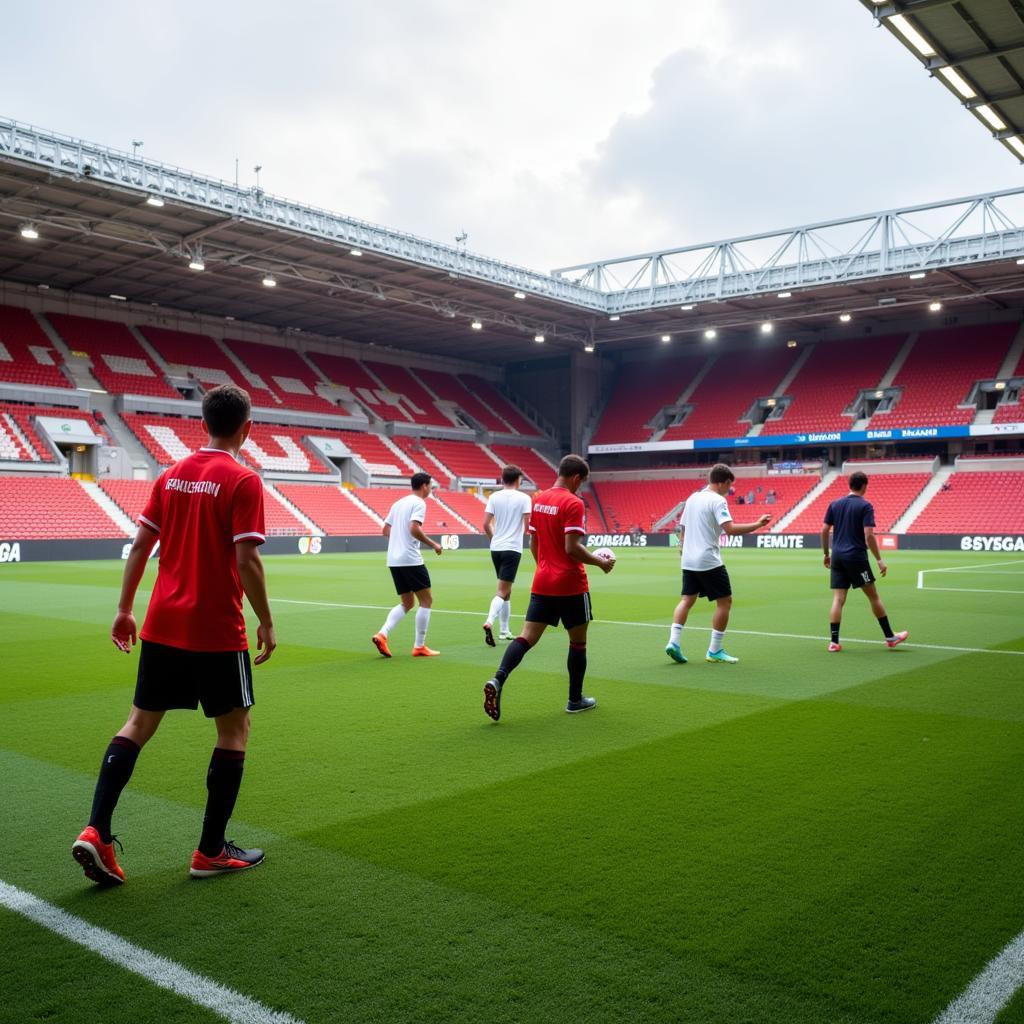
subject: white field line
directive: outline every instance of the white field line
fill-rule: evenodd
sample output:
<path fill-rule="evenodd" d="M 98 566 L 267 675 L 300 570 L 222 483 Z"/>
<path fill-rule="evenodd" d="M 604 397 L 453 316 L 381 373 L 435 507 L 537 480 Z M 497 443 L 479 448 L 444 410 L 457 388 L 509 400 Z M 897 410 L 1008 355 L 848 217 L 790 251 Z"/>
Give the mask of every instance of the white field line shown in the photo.
<path fill-rule="evenodd" d="M 971 983 L 936 1019 L 934 1024 L 993 1024 L 1001 1010 L 1008 1004 L 1018 990 L 1024 986 L 1024 932 L 1021 932 L 997 955 Z"/>
<path fill-rule="evenodd" d="M 1016 651 L 945 645 L 916 643 L 906 645 L 919 649 L 978 654 L 1005 655 L 1024 657 L 1024 651 Z M 389 611 L 392 606 L 383 606 L 274 598 L 272 604 L 290 604 L 339 609 Z M 821 635 L 730 629 L 730 634 L 823 642 Z M 649 628 L 667 630 L 668 623 L 652 623 L 616 620 L 595 620 L 596 624 L 630 627 Z M 463 610 L 439 609 L 435 606 L 432 610 L 433 614 L 444 614 L 472 616 L 482 619 L 483 613 Z M 844 637 L 842 643 L 880 645 L 884 641 Z M 711 628 L 687 625 L 686 630 L 711 632 Z"/>
<path fill-rule="evenodd" d="M 917 590 L 976 593 L 996 593 L 1013 594 L 1024 593 L 1024 591 L 990 590 L 959 588 L 925 587 L 925 576 L 930 573 L 965 573 L 978 572 L 989 569 L 1003 569 L 1008 566 L 1024 565 L 1024 560 L 1011 560 L 994 563 L 988 563 L 960 566 L 945 567 L 934 569 L 919 570 L 917 580 Z M 1014 576 L 1024 574 L 1024 570 L 1013 570 L 1002 574 Z"/>
<path fill-rule="evenodd" d="M 1019 560 L 1012 560 L 993 563 L 973 564 L 975 565 L 945 567 L 933 569 L 922 570 L 920 571 L 926 573 L 945 572 L 958 572 L 991 568 L 1001 568 L 1010 565 L 1024 565 L 1024 559 Z"/>
<path fill-rule="evenodd" d="M 971 593 L 997 594 L 1024 595 L 1024 589 L 1020 590 L 985 589 L 950 587 L 933 587 L 931 586 L 923 587 L 919 585 L 918 589 L 920 589 L 927 593 L 938 592 Z"/>
<path fill-rule="evenodd" d="M 110 932 L 62 910 L 17 887 L 0 881 L 0 904 L 64 938 L 95 952 L 116 965 L 139 975 L 147 980 L 219 1015 L 234 1024 L 303 1024 L 289 1014 L 274 1010 L 229 988 L 191 971 L 173 961 L 135 945 Z"/>

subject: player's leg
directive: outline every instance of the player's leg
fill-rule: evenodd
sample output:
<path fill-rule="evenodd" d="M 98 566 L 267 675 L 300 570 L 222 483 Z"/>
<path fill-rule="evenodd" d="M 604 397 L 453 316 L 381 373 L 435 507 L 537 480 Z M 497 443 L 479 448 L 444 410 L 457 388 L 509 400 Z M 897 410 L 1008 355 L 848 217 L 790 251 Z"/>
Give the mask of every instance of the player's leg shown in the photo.
<path fill-rule="evenodd" d="M 399 603 L 391 608 L 381 628 L 371 639 L 382 656 L 388 658 L 392 657 L 387 641 L 390 633 L 413 607 L 415 603 L 412 590 L 398 590 Z M 404 584 L 392 568 L 392 574 L 396 581 L 396 589 Z"/>
<path fill-rule="evenodd" d="M 432 606 L 432 591 L 428 586 L 415 592 L 415 597 L 419 604 L 415 619 L 415 641 L 412 655 L 419 657 L 436 656 L 441 653 L 426 646 L 426 637 L 430 619 Z"/>
<path fill-rule="evenodd" d="M 567 667 L 569 679 L 568 699 L 566 709 L 567 713 L 577 713 L 591 709 L 597 706 L 596 698 L 583 695 L 583 686 L 587 665 L 587 638 L 589 622 L 592 616 L 588 594 L 585 594 L 586 604 L 585 613 L 587 617 L 583 622 L 573 624 L 568 630 L 569 647 L 567 659 Z"/>
<path fill-rule="evenodd" d="M 539 602 L 536 595 L 531 598 L 531 602 L 521 634 L 511 642 L 504 652 L 501 662 L 493 677 L 484 685 L 484 712 L 495 721 L 499 721 L 501 710 L 501 695 L 503 687 L 509 676 L 521 662 L 527 653 L 540 639 L 548 625 L 557 624 L 543 619 L 550 620 L 550 610 L 542 598 Z"/>
<path fill-rule="evenodd" d="M 499 639 L 506 640 L 511 640 L 513 637 L 510 629 L 511 611 L 511 604 L 512 582 L 503 581 L 499 588 L 498 594 L 502 599 L 502 604 L 499 611 Z"/>
<path fill-rule="evenodd" d="M 837 652 L 841 650 L 840 633 L 841 619 L 848 593 L 848 589 L 837 587 L 832 590 L 833 598 L 830 613 L 830 640 L 828 648 L 829 652 Z"/>
<path fill-rule="evenodd" d="M 689 593 L 684 593 L 675 609 L 671 626 L 669 639 L 665 649 L 666 654 L 674 661 L 681 664 L 685 664 L 687 660 L 682 651 L 681 644 L 683 630 L 690 611 L 698 596 L 697 592 Z"/>
<path fill-rule="evenodd" d="M 894 632 L 890 624 L 885 607 L 878 593 L 876 584 L 872 582 L 863 584 L 862 589 L 868 599 L 872 612 L 877 620 L 885 638 L 888 647 L 894 647 L 905 641 L 909 635 L 908 631 Z"/>
<path fill-rule="evenodd" d="M 503 570 L 506 552 L 500 551 L 491 551 L 491 560 L 498 580 L 495 595 L 491 600 L 483 628 L 486 643 L 490 646 L 496 646 L 493 631 L 493 625 L 496 619 L 500 622 L 502 610 L 509 597 L 510 585 L 504 578 Z"/>
<path fill-rule="evenodd" d="M 705 660 L 710 662 L 736 664 L 738 659 L 729 655 L 724 648 L 724 640 L 730 616 L 732 604 L 731 583 L 724 565 L 705 572 L 703 582 L 704 592 L 708 599 L 715 601 L 715 608 L 712 618 L 711 638 Z"/>

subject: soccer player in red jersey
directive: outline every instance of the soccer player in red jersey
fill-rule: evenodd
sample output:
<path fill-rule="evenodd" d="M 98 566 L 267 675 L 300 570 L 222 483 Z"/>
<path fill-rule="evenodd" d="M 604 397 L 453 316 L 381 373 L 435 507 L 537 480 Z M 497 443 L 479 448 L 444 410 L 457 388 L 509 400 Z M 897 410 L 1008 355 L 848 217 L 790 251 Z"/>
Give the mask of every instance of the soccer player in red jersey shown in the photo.
<path fill-rule="evenodd" d="M 495 722 L 500 719 L 502 689 L 508 677 L 549 626 L 563 625 L 569 634 L 568 668 L 569 693 L 566 711 L 573 714 L 596 707 L 596 699 L 583 695 L 583 682 L 587 665 L 586 644 L 589 621 L 593 618 L 585 564 L 595 565 L 607 574 L 614 566 L 614 559 L 591 554 L 582 542 L 586 531 L 584 503 L 576 494 L 589 475 L 589 465 L 582 457 L 570 454 L 561 459 L 554 487 L 535 494 L 529 524 L 531 552 L 537 564 L 522 634 L 510 643 L 494 676 L 484 687 L 484 710 Z"/>
<path fill-rule="evenodd" d="M 240 871 L 263 861 L 263 850 L 244 850 L 224 837 L 240 786 L 254 696 L 242 604 L 243 591 L 258 619 L 256 664 L 267 662 L 277 645 L 258 546 L 265 540 L 262 482 L 257 474 L 236 461 L 251 428 L 249 395 L 236 385 L 222 385 L 205 394 L 202 408 L 209 444 L 164 472 L 155 483 L 125 565 L 118 609 L 111 630 L 112 642 L 126 654 L 137 641 L 133 602 L 151 552 L 160 540 L 159 568 L 143 627 L 136 688 L 130 715 L 103 755 L 89 823 L 72 846 L 72 855 L 93 882 L 122 884 L 125 876 L 114 855 L 111 818 L 120 795 L 131 777 L 140 749 L 154 736 L 167 709 L 203 707 L 204 714 L 215 721 L 217 741 L 206 777 L 208 797 L 198 849 L 193 853 L 190 874 L 197 877 Z"/>

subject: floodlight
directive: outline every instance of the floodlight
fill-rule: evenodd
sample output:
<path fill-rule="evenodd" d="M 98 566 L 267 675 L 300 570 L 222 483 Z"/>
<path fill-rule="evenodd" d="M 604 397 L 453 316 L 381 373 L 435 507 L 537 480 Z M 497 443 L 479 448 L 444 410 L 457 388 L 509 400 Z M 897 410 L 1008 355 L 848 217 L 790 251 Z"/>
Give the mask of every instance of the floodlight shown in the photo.
<path fill-rule="evenodd" d="M 936 50 L 903 14 L 897 14 L 888 19 L 891 25 L 923 56 L 936 56 Z"/>
<path fill-rule="evenodd" d="M 161 197 L 154 195 L 147 196 L 146 204 L 155 207 L 162 207 L 166 204 Z"/>
<path fill-rule="evenodd" d="M 119 294 L 114 293 L 110 293 L 109 298 L 113 300 L 123 302 L 127 301 L 127 297 Z"/>
<path fill-rule="evenodd" d="M 1005 390 L 1006 386 L 1006 381 L 997 381 L 994 385 L 994 390 L 999 391 Z"/>
<path fill-rule="evenodd" d="M 760 326 L 760 332 L 765 335 L 770 335 L 774 331 L 774 326 L 771 322 L 765 321 Z"/>
<path fill-rule="evenodd" d="M 787 342 L 787 348 L 797 348 L 797 341 L 794 339 L 789 339 Z"/>
<path fill-rule="evenodd" d="M 197 256 L 191 259 L 188 265 L 189 269 L 196 271 L 205 271 L 205 264 L 201 257 Z"/>
<path fill-rule="evenodd" d="M 588 353 L 593 353 L 595 350 L 595 346 L 593 342 L 587 342 L 584 347 L 584 351 Z"/>
<path fill-rule="evenodd" d="M 909 275 L 909 280 L 918 280 L 922 279 L 926 277 L 926 272 L 922 271 L 917 271 Z"/>
<path fill-rule="evenodd" d="M 545 335 L 542 333 L 537 333 L 534 337 L 534 341 L 537 343 L 545 343 Z"/>
<path fill-rule="evenodd" d="M 1006 129 L 1006 124 L 990 105 L 984 104 L 975 108 L 976 111 L 994 130 L 1001 131 Z"/>
<path fill-rule="evenodd" d="M 1024 265 L 1024 258 L 1020 258 L 1016 260 L 1016 264 L 1019 265 Z"/>
<path fill-rule="evenodd" d="M 690 311 L 694 309 L 694 304 L 685 304 L 680 307 L 682 311 Z"/>
<path fill-rule="evenodd" d="M 772 398 L 766 399 L 766 407 L 770 408 L 774 408 L 776 405 L 776 399 Z"/>
<path fill-rule="evenodd" d="M 35 240 L 39 238 L 39 234 L 35 226 L 29 223 L 30 224 L 23 224 L 20 228 L 20 234 L 22 238 L 29 240 Z"/>
<path fill-rule="evenodd" d="M 958 71 L 950 67 L 939 68 L 940 72 L 961 96 L 966 99 L 970 99 L 975 98 L 977 94 L 973 87 L 960 75 Z"/>
<path fill-rule="evenodd" d="M 876 390 L 874 394 L 875 399 L 880 399 L 884 397 L 884 392 L 881 390 Z"/>
<path fill-rule="evenodd" d="M 839 317 L 840 322 L 847 323 L 851 321 L 852 317 L 850 313 L 844 311 Z"/>
<path fill-rule="evenodd" d="M 620 321 L 621 317 L 618 315 L 613 315 L 609 316 L 609 321 L 612 322 L 616 322 Z"/>
<path fill-rule="evenodd" d="M 363 255 L 362 251 L 357 248 L 353 248 L 348 251 L 350 255 L 358 257 Z"/>
<path fill-rule="evenodd" d="M 473 330 L 482 330 L 483 326 L 482 322 L 475 318 L 470 325 Z"/>
<path fill-rule="evenodd" d="M 671 340 L 671 334 L 662 334 L 660 339 L 662 343 L 669 343 Z"/>
<path fill-rule="evenodd" d="M 704 338 L 707 340 L 715 340 L 717 337 L 717 332 L 714 328 L 709 328 L 704 331 Z"/>
<path fill-rule="evenodd" d="M 268 274 L 262 279 L 262 284 L 266 287 L 271 288 L 276 287 L 277 283 L 275 278 L 272 275 Z"/>
<path fill-rule="evenodd" d="M 929 310 L 932 312 L 939 312 L 942 308 L 942 303 L 938 301 L 934 301 L 929 304 Z"/>
<path fill-rule="evenodd" d="M 1024 161 L 1024 141 L 1019 137 L 1011 137 L 1004 140 L 1018 155 Z"/>
<path fill-rule="evenodd" d="M 525 292 L 520 291 L 516 291 L 514 294 L 514 298 L 518 300 L 522 300 L 526 298 Z"/>
<path fill-rule="evenodd" d="M 777 298 L 782 299 L 786 299 L 791 297 L 792 293 L 789 291 L 784 291 L 777 293 Z"/>

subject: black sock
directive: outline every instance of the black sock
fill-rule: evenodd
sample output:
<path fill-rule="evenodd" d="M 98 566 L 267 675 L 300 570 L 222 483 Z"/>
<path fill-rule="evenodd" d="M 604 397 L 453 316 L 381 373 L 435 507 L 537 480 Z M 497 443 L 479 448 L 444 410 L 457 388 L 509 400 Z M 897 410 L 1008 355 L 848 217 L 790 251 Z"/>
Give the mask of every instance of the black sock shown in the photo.
<path fill-rule="evenodd" d="M 838 644 L 839 642 L 839 637 L 840 623 L 830 623 L 830 630 L 831 642 Z"/>
<path fill-rule="evenodd" d="M 217 856 L 223 849 L 227 823 L 233 811 L 243 775 L 245 752 L 215 747 L 209 766 L 207 778 L 208 797 L 199 847 L 200 852 L 209 857 Z"/>
<path fill-rule="evenodd" d="M 522 637 L 518 637 L 510 643 L 503 656 L 500 666 L 496 672 L 494 678 L 503 685 L 509 675 L 520 663 L 530 648 L 530 644 Z"/>
<path fill-rule="evenodd" d="M 584 676 L 586 672 L 587 662 L 586 643 L 580 644 L 570 643 L 567 660 L 567 665 L 569 676 L 569 701 L 578 703 L 582 697 Z"/>
<path fill-rule="evenodd" d="M 887 616 L 877 618 L 884 635 L 887 639 L 892 638 L 894 634 L 892 630 Z"/>
<path fill-rule="evenodd" d="M 105 752 L 95 790 L 89 824 L 96 828 L 103 843 L 111 842 L 111 818 L 121 793 L 130 779 L 141 748 L 134 742 L 124 737 L 115 736 Z"/>

